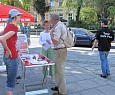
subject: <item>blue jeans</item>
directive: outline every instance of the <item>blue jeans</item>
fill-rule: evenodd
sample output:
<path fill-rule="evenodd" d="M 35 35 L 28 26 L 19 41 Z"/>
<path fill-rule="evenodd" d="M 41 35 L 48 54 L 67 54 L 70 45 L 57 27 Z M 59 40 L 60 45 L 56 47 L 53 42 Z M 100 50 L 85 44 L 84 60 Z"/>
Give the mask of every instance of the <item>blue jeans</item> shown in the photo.
<path fill-rule="evenodd" d="M 101 64 L 102 74 L 105 75 L 110 74 L 109 66 L 107 56 L 108 58 L 109 51 L 99 51 L 100 58 Z"/>
<path fill-rule="evenodd" d="M 17 59 L 7 58 L 4 56 L 3 58 L 4 62 L 6 65 L 7 79 L 6 83 L 8 84 L 5 86 L 5 91 L 13 91 L 13 89 L 15 86 L 16 79 L 18 66 L 18 57 Z"/>

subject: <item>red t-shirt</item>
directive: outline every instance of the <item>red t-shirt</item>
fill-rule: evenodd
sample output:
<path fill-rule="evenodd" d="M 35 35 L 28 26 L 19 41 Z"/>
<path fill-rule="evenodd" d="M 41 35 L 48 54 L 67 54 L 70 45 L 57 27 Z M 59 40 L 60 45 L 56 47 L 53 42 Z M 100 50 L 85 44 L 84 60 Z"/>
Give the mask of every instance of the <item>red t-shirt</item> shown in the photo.
<path fill-rule="evenodd" d="M 16 49 L 16 45 L 17 37 L 18 27 L 13 24 L 8 24 L 4 30 L 4 34 L 10 31 L 14 31 L 15 33 L 13 36 L 8 39 L 7 39 L 6 43 L 7 41 L 7 45 L 12 54 L 12 58 L 14 59 L 18 58 L 18 53 Z M 5 55 L 5 51 L 4 49 L 4 53 Z"/>

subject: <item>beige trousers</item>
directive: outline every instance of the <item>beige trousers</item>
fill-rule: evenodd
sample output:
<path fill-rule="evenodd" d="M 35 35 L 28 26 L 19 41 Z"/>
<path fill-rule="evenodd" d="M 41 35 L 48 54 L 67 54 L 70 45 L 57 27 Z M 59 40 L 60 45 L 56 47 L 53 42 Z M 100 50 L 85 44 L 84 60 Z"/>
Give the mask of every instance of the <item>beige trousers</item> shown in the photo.
<path fill-rule="evenodd" d="M 67 94 L 66 89 L 66 82 L 64 72 L 64 64 L 66 60 L 67 50 L 65 47 L 64 49 L 54 50 L 54 61 L 56 64 L 56 66 L 55 71 L 56 69 L 55 76 L 57 85 L 59 89 L 59 93 L 62 94 Z"/>

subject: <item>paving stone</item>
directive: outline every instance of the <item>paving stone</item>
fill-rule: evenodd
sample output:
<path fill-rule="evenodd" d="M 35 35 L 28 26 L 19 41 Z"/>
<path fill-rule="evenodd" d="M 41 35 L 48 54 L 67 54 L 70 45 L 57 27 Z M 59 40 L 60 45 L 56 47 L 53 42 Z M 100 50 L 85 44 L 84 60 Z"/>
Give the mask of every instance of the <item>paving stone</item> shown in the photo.
<path fill-rule="evenodd" d="M 97 89 L 106 95 L 115 95 L 115 87 L 114 87 L 110 85 L 105 85 L 103 86 L 95 88 Z"/>
<path fill-rule="evenodd" d="M 110 80 L 109 79 L 106 83 L 110 84 L 110 85 L 115 87 L 115 82 Z"/>
<path fill-rule="evenodd" d="M 66 81 L 67 85 L 69 83 L 75 83 L 80 80 L 78 78 L 71 75 L 72 76 L 68 75 L 70 76 L 66 76 Z"/>
<path fill-rule="evenodd" d="M 76 77 L 81 80 L 85 80 L 95 78 L 93 76 L 89 75 L 86 73 L 82 73 L 84 72 L 80 73 L 76 75 L 73 75 Z"/>
<path fill-rule="evenodd" d="M 18 95 L 25 95 L 24 92 L 20 92 L 22 93 L 15 94 Z"/>
<path fill-rule="evenodd" d="M 100 70 L 93 70 L 92 72 L 95 74 L 101 74 L 102 72 L 101 68 Z"/>
<path fill-rule="evenodd" d="M 78 81 L 77 84 L 78 84 L 85 89 L 87 89 L 97 87 L 100 85 L 98 84 L 93 81 L 88 79 L 89 80 Z"/>
<path fill-rule="evenodd" d="M 27 68 L 25 74 L 26 72 L 27 77 L 29 75 L 34 75 L 33 70 L 31 70 Z"/>
<path fill-rule="evenodd" d="M 94 78 L 90 80 L 93 81 L 99 85 L 101 86 L 102 85 L 106 85 L 107 83 L 107 82 L 97 79 L 98 78 Z"/>
<path fill-rule="evenodd" d="M 115 67 L 113 68 L 114 67 L 110 68 L 110 70 L 111 74 L 115 74 Z"/>
<path fill-rule="evenodd" d="M 87 66 L 84 68 L 90 71 L 92 71 L 96 70 L 96 69 L 90 66 Z"/>
<path fill-rule="evenodd" d="M 82 95 L 78 93 L 71 93 L 73 94 L 68 94 L 71 95 Z"/>
<path fill-rule="evenodd" d="M 81 94 L 79 95 L 106 95 L 104 94 L 103 93 L 99 91 L 94 88 L 93 89 L 89 89 L 82 91 L 78 92 Z M 77 94 L 76 93 L 76 95 L 77 95 Z"/>
<path fill-rule="evenodd" d="M 2 88 L 0 85 L 0 95 L 4 95 L 3 85 Z"/>
<path fill-rule="evenodd" d="M 81 73 L 84 73 L 79 69 L 75 69 L 77 68 L 68 70 L 66 68 L 65 73 L 67 75 L 77 75 Z"/>
<path fill-rule="evenodd" d="M 99 70 L 101 69 L 100 66 L 101 65 L 94 65 L 91 64 L 91 65 L 84 68 L 90 71 Z"/>
<path fill-rule="evenodd" d="M 91 65 L 87 64 L 78 64 L 78 66 L 83 67 L 83 68 Z"/>
<path fill-rule="evenodd" d="M 72 93 L 76 93 L 82 90 L 84 90 L 81 86 L 75 83 L 71 83 L 67 84 L 67 91 L 68 95 Z"/>

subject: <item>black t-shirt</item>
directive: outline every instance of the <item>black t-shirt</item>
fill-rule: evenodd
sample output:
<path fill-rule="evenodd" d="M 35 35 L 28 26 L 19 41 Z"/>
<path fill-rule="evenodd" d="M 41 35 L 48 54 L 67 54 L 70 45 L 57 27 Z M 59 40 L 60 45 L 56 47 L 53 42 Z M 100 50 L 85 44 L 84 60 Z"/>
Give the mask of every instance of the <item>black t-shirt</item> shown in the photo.
<path fill-rule="evenodd" d="M 98 41 L 98 50 L 101 51 L 110 51 L 111 45 L 111 41 L 115 40 L 114 39 L 114 34 L 112 30 L 111 30 L 107 27 L 103 27 L 99 29 L 96 34 L 96 38 Z"/>

